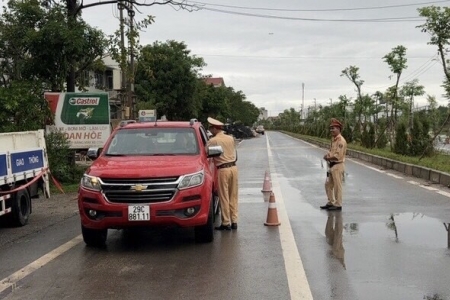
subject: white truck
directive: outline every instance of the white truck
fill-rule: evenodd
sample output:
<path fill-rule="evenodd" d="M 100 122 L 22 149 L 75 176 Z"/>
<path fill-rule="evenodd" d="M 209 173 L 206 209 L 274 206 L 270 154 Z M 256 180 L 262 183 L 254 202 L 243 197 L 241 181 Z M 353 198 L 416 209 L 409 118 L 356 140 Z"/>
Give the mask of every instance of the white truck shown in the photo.
<path fill-rule="evenodd" d="M 9 225 L 18 226 L 23 226 L 27 224 L 32 208 L 31 198 L 39 198 L 39 190 L 42 190 L 46 198 L 50 197 L 48 160 L 44 134 L 44 130 L 38 130 L 36 131 L 31 131 L 4 133 L 0 133 L 0 221 L 5 222 Z"/>

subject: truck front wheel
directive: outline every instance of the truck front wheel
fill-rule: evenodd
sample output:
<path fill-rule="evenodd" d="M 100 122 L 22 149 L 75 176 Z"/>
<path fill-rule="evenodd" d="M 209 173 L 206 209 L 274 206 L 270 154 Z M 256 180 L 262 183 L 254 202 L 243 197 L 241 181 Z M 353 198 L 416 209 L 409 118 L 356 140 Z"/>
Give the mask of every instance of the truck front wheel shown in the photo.
<path fill-rule="evenodd" d="M 81 226 L 83 239 L 85 243 L 87 246 L 100 247 L 105 245 L 107 238 L 107 229 L 100 229 L 102 230 L 86 228 L 82 224 Z"/>
<path fill-rule="evenodd" d="M 210 201 L 210 205 L 209 210 L 207 223 L 204 225 L 195 227 L 195 241 L 198 243 L 208 243 L 213 241 L 214 237 L 214 211 L 213 196 L 212 196 Z"/>
<path fill-rule="evenodd" d="M 28 222 L 31 211 L 31 200 L 27 189 L 22 189 L 15 193 L 13 197 L 12 205 L 11 210 L 12 226 L 25 226 Z"/>

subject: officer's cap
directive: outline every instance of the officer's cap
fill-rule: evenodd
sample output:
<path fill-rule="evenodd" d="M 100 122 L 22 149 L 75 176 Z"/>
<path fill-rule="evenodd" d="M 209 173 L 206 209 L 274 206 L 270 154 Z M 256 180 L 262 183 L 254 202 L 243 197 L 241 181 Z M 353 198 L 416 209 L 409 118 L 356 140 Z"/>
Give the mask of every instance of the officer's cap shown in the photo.
<path fill-rule="evenodd" d="M 343 126 L 341 122 L 335 118 L 332 118 L 330 123 L 330 127 L 339 127 L 340 129 L 341 131 L 343 127 Z"/>
<path fill-rule="evenodd" d="M 208 116 L 207 121 L 210 125 L 211 126 L 221 129 L 224 125 L 223 123 L 213 118 L 209 117 Z"/>

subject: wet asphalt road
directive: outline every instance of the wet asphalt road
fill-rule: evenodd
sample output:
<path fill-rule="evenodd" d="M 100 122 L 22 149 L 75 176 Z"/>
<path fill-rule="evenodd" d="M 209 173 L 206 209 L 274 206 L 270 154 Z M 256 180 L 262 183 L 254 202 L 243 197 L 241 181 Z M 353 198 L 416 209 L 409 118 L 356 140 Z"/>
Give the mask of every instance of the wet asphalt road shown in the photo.
<path fill-rule="evenodd" d="M 344 211 L 329 213 L 318 208 L 326 202 L 323 185 L 326 171 L 320 166 L 324 150 L 276 132 L 267 132 L 264 136 L 244 141 L 239 145 L 240 199 L 240 215 L 239 230 L 231 232 L 216 232 L 213 244 L 194 244 L 192 229 L 178 229 L 126 231 L 110 231 L 106 249 L 94 249 L 85 247 L 79 236 L 79 219 L 74 216 L 33 234 L 0 246 L 0 299 L 299 299 L 310 291 L 314 299 L 422 299 L 436 295 L 441 299 L 450 299 L 450 257 L 448 227 L 450 220 L 450 190 L 372 166 L 368 166 L 349 159 L 346 164 L 347 177 L 344 187 Z M 270 172 L 282 224 L 278 227 L 266 227 L 267 203 L 263 202 L 261 191 L 266 170 Z M 291 270 L 298 264 L 294 251 L 299 253 L 309 287 L 299 280 L 303 270 Z M 295 247 L 287 246 L 291 231 Z M 35 211 L 32 216 L 46 213 Z M 288 219 L 282 218 L 286 212 Z"/>

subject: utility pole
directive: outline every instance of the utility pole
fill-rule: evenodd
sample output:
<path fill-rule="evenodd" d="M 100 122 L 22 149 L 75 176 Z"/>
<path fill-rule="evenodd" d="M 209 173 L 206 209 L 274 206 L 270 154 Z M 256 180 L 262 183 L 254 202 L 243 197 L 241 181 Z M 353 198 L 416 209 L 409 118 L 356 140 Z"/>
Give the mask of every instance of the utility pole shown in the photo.
<path fill-rule="evenodd" d="M 120 56 L 121 78 L 121 97 L 122 115 L 122 119 L 129 118 L 129 108 L 127 113 L 127 107 L 125 99 L 126 99 L 126 62 L 125 48 L 124 29 L 124 22 L 123 11 L 125 8 L 123 1 L 119 1 L 118 4 L 119 13 L 120 31 Z"/>
<path fill-rule="evenodd" d="M 413 109 L 414 103 L 413 96 L 411 96 L 410 101 L 410 107 L 409 124 L 409 129 L 413 128 L 413 113 L 414 107 Z"/>
<path fill-rule="evenodd" d="M 313 117 L 314 115 L 313 119 L 314 123 L 316 120 L 317 106 L 316 98 L 314 98 L 314 112 Z"/>
<path fill-rule="evenodd" d="M 68 29 L 71 30 L 77 26 L 76 16 L 77 8 L 78 10 L 77 1 L 71 0 L 66 0 L 67 14 L 67 18 Z M 75 92 L 76 78 L 75 62 L 73 58 L 69 57 L 69 71 L 66 80 L 66 88 L 67 92 Z"/>
<path fill-rule="evenodd" d="M 301 114 L 301 119 L 304 119 L 303 115 L 304 113 L 304 91 L 305 85 L 306 84 L 302 83 L 302 99 Z"/>
<path fill-rule="evenodd" d="M 136 116 L 135 108 L 134 81 L 135 74 L 134 69 L 134 32 L 133 34 L 134 28 L 134 20 L 135 12 L 133 8 L 133 0 L 129 1 L 128 17 L 129 15 L 129 36 L 128 43 L 129 41 L 130 62 L 128 78 L 129 81 L 127 93 L 128 99 L 128 105 L 130 108 L 130 119 L 134 119 L 138 116 Z"/>

